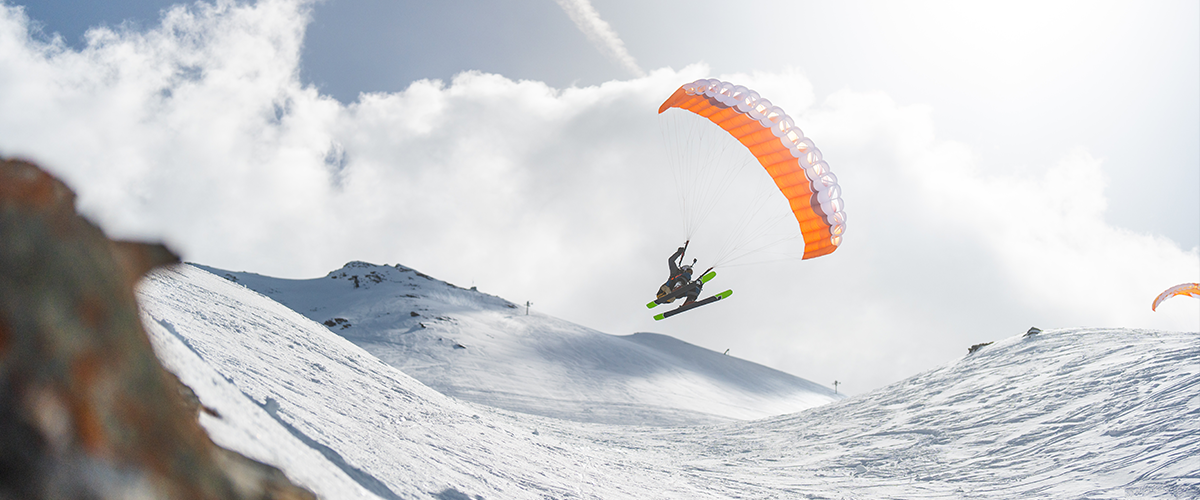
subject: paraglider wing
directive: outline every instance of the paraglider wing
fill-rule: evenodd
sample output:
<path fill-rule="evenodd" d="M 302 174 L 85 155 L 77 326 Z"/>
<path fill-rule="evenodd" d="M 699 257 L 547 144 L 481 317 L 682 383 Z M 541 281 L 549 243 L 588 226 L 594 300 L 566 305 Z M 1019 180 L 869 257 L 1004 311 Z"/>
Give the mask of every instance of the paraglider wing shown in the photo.
<path fill-rule="evenodd" d="M 671 108 L 679 108 L 706 118 L 726 131 L 750 150 L 788 200 L 792 211 L 798 221 L 805 243 L 804 260 L 831 253 L 841 244 L 846 219 L 837 178 L 822 159 L 820 152 L 784 111 L 745 87 L 714 79 L 702 79 L 682 86 L 659 107 L 660 114 Z"/>
<path fill-rule="evenodd" d="M 1152 311 L 1156 311 L 1158 305 L 1168 298 L 1180 295 L 1186 295 L 1200 298 L 1200 283 L 1184 283 L 1167 289 L 1157 296 L 1152 305 Z"/>

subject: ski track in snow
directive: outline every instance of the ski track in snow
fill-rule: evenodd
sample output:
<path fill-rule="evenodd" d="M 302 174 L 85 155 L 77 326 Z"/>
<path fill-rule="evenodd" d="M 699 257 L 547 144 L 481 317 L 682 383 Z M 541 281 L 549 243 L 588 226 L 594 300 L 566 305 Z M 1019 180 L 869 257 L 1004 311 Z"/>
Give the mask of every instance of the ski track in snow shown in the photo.
<path fill-rule="evenodd" d="M 1200 498 L 1200 334 L 1113 329 L 1064 329 L 1001 340 L 949 364 L 873 392 L 791 414 L 758 420 L 671 427 L 623 426 L 581 422 L 517 413 L 462 401 L 439 393 L 284 305 L 193 266 L 155 271 L 138 289 L 143 318 L 160 359 L 221 416 L 201 415 L 201 422 L 217 443 L 276 466 L 324 498 L 604 498 Z"/>

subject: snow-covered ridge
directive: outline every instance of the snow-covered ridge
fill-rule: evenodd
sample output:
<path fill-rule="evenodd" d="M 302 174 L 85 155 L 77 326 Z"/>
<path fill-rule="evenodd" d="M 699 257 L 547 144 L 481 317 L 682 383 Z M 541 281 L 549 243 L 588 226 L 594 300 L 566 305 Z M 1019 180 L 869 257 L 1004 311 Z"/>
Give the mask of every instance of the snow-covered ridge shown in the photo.
<path fill-rule="evenodd" d="M 213 412 L 200 414 L 201 423 L 216 443 L 284 470 L 293 481 L 328 499 L 475 498 L 463 492 L 484 493 L 490 498 L 520 498 L 565 497 L 579 490 L 574 486 L 585 477 L 599 483 L 600 474 L 562 467 L 579 457 L 555 436 L 541 437 L 539 420 L 528 415 L 521 421 L 485 407 L 476 407 L 441 395 L 314 322 L 264 296 L 191 266 L 184 265 L 152 272 L 137 290 L 143 321 L 158 356 Z M 604 488 L 609 497 L 632 497 L 631 484 Z"/>
<path fill-rule="evenodd" d="M 841 399 L 828 388 L 788 374 L 653 333 L 613 336 L 532 311 L 499 297 L 446 283 L 407 267 L 353 262 L 318 279 L 290 280 L 196 266 L 252 289 L 312 319 L 443 394 L 508 410 L 588 422 L 651 425 L 687 425 L 756 418 L 791 413 Z"/>
<path fill-rule="evenodd" d="M 589 424 L 503 411 L 446 397 L 381 361 L 322 326 L 265 297 L 188 265 L 152 273 L 138 290 L 144 321 L 158 355 L 218 416 L 202 412 L 201 422 L 219 444 L 281 468 L 294 480 L 326 498 L 662 498 L 666 499 L 735 498 L 1200 498 L 1200 333 L 1117 329 L 1060 329 L 1003 339 L 941 367 L 864 395 L 777 418 L 690 427 L 648 427 Z"/>

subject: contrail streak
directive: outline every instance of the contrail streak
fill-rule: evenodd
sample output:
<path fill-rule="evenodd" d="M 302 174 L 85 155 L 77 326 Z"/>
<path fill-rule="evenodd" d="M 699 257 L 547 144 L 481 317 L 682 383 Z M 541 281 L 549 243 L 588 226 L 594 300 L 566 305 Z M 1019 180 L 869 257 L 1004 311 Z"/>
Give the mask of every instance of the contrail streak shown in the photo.
<path fill-rule="evenodd" d="M 646 74 L 628 52 L 623 42 L 609 24 L 602 19 L 589 0 L 555 0 L 558 4 L 595 47 L 603 54 L 634 75 L 640 77 Z"/>

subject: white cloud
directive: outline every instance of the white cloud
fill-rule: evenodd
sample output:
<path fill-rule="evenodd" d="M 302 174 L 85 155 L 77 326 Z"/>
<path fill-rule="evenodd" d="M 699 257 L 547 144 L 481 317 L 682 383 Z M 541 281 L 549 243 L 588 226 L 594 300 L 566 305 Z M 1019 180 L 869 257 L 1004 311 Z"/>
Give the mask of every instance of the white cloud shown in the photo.
<path fill-rule="evenodd" d="M 826 258 L 724 269 L 714 286 L 735 288 L 733 300 L 656 324 L 642 305 L 665 276 L 665 257 L 680 243 L 670 175 L 664 164 L 656 106 L 682 82 L 709 76 L 704 66 L 656 70 L 643 77 L 584 88 L 556 89 L 537 82 L 467 71 L 450 82 L 420 81 L 395 94 L 369 94 L 347 107 L 301 84 L 296 76 L 307 11 L 304 3 L 281 1 L 173 8 L 160 28 L 142 33 L 93 31 L 88 47 L 76 53 L 58 43 L 35 41 L 16 8 L 0 7 L 0 154 L 30 157 L 62 176 L 80 195 L 81 208 L 117 237 L 164 238 L 192 261 L 284 277 L 316 277 L 350 260 L 406 264 L 465 287 L 470 285 L 613 334 L 656 330 L 829 384 L 836 378 L 855 394 L 961 356 L 968 345 L 1021 333 L 1030 326 L 1119 326 L 1197 330 L 1200 302 L 1180 299 L 1152 314 L 1148 304 L 1165 287 L 1200 278 L 1200 257 L 1158 236 L 1131 233 L 1104 222 L 1104 192 L 1113 187 L 1085 150 L 1060 158 L 1033 158 L 1011 151 L 1011 168 L 989 172 L 967 145 L 939 141 L 927 107 L 899 106 L 884 94 L 842 91 L 816 101 L 809 81 L 796 71 L 729 76 L 783 105 L 819 146 L 841 180 L 850 220 L 844 247 Z"/>
<path fill-rule="evenodd" d="M 646 76 L 644 72 L 627 50 L 624 43 L 612 27 L 602 19 L 589 0 L 555 0 L 579 29 L 598 50 L 606 57 L 615 62 L 631 74 L 639 77 Z"/>

